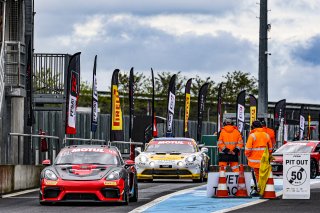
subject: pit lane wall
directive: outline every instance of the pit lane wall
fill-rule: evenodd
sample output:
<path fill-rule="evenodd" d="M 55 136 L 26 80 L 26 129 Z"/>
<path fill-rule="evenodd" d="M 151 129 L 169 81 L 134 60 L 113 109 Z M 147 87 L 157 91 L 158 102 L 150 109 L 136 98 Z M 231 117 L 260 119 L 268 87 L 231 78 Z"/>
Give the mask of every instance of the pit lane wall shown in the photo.
<path fill-rule="evenodd" d="M 40 173 L 43 168 L 43 166 L 26 165 L 0 165 L 0 196 L 1 198 L 1 194 L 5 194 L 20 190 L 28 189 L 38 187 L 39 185 L 39 181 Z"/>

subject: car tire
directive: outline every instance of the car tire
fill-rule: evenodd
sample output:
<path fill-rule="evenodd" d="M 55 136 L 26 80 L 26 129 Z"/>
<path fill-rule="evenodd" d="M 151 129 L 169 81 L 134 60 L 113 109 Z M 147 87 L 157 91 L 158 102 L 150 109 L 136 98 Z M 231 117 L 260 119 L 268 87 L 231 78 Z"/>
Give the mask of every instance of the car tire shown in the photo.
<path fill-rule="evenodd" d="M 314 179 L 316 178 L 318 173 L 317 168 L 317 162 L 313 159 L 311 160 L 310 169 L 310 179 Z"/>
<path fill-rule="evenodd" d="M 138 188 L 137 179 L 135 175 L 134 182 L 134 187 L 133 185 L 134 189 L 134 192 L 132 197 L 130 197 L 129 201 L 132 202 L 137 202 L 138 200 Z"/>
<path fill-rule="evenodd" d="M 204 182 L 204 174 L 203 167 L 201 164 L 200 174 L 200 178 L 198 179 L 193 179 L 193 182 L 197 183 L 201 183 Z"/>

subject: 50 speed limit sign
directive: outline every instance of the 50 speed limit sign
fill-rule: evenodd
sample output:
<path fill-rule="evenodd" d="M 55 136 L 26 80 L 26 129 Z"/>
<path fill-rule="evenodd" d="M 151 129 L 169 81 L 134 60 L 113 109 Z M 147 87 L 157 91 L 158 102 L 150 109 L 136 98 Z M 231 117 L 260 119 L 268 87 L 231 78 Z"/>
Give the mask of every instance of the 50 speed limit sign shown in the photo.
<path fill-rule="evenodd" d="M 288 153 L 283 155 L 283 199 L 310 199 L 310 154 L 306 153 Z"/>

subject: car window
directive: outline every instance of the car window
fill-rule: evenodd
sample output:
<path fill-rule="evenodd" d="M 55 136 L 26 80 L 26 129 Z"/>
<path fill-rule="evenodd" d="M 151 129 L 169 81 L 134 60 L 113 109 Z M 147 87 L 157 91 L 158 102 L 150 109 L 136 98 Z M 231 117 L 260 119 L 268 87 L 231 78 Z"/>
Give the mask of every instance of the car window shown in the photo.
<path fill-rule="evenodd" d="M 318 144 L 317 147 L 316 147 L 314 152 L 320 152 L 320 144 Z"/>
<path fill-rule="evenodd" d="M 308 146 L 304 144 L 303 145 L 301 144 L 287 144 L 285 145 L 284 145 L 274 152 L 276 153 L 275 154 L 293 153 L 310 153 L 313 147 L 312 146 Z"/>
<path fill-rule="evenodd" d="M 72 149 L 62 150 L 59 154 L 56 159 L 55 164 L 93 164 L 112 165 L 119 165 L 119 159 L 116 153 L 112 150 L 99 149 L 89 148 L 76 148 Z"/>

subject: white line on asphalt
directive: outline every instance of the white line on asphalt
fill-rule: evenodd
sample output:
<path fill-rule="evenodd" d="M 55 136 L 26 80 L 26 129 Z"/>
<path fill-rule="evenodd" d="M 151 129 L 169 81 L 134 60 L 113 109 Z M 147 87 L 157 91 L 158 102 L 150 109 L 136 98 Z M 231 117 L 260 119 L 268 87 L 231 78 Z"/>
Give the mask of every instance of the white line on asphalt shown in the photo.
<path fill-rule="evenodd" d="M 173 196 L 182 194 L 187 193 L 194 190 L 198 188 L 204 187 L 206 185 L 203 185 L 195 187 L 187 189 L 186 189 L 179 191 L 166 195 L 165 195 L 154 200 L 133 210 L 128 213 L 139 213 L 144 211 L 159 203 L 172 197 Z"/>
<path fill-rule="evenodd" d="M 6 197 L 9 199 L 33 199 L 38 198 L 40 197 Z"/>
<path fill-rule="evenodd" d="M 3 195 L 2 194 L 2 198 L 8 198 L 20 195 L 25 194 L 32 192 L 34 192 L 40 189 L 38 188 L 34 188 L 36 189 L 31 189 L 22 191 L 9 194 Z"/>

